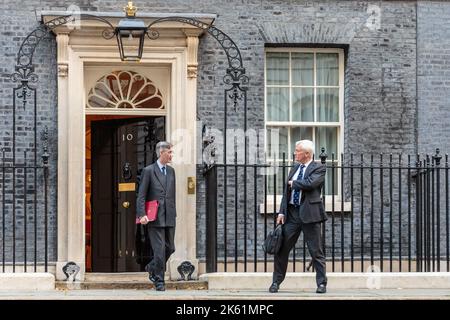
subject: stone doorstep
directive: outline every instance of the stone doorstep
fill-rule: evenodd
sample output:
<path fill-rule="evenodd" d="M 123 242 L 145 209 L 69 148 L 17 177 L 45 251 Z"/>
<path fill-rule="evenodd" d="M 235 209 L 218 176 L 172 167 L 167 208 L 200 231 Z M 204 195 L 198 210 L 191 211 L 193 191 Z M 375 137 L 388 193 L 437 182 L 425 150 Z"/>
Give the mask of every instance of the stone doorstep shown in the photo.
<path fill-rule="evenodd" d="M 154 289 L 154 285 L 149 280 L 145 281 L 116 281 L 112 280 L 110 281 L 93 281 L 75 282 L 57 281 L 55 288 L 58 290 L 97 290 L 101 289 L 108 290 L 118 289 L 139 290 L 149 290 Z M 208 290 L 208 285 L 207 281 L 166 281 L 165 284 L 166 290 Z"/>
<path fill-rule="evenodd" d="M 110 289 L 148 290 L 154 289 L 154 285 L 149 281 L 147 272 L 105 273 L 91 273 L 89 272 L 85 274 L 84 281 L 57 281 L 55 286 L 57 290 L 71 290 Z M 165 278 L 166 290 L 208 290 L 208 285 L 207 281 L 173 281 L 169 280 L 169 273 L 166 273 Z"/>
<path fill-rule="evenodd" d="M 328 273 L 328 287 L 335 289 L 440 289 L 450 289 L 450 273 L 446 272 L 434 273 L 394 273 L 385 272 L 383 273 Z M 272 282 L 272 273 L 221 273 L 220 272 L 200 275 L 199 280 L 207 281 L 209 290 L 267 290 Z M 298 273 L 288 272 L 280 288 L 290 290 L 312 290 L 316 288 L 315 273 Z"/>

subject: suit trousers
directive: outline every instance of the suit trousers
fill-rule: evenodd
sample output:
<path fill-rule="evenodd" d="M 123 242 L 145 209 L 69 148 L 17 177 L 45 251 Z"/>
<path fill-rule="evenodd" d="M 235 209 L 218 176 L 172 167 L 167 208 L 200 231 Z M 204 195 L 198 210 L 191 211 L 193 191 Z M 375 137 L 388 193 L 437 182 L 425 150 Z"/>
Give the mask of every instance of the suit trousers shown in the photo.
<path fill-rule="evenodd" d="M 288 203 L 288 216 L 286 217 L 286 221 L 282 228 L 283 238 L 282 246 L 279 251 L 275 256 L 273 278 L 273 282 L 280 284 L 285 278 L 288 264 L 289 254 L 296 243 L 302 231 L 303 231 L 307 247 L 312 258 L 313 265 L 316 271 L 316 280 L 317 286 L 327 283 L 325 257 L 323 253 L 321 231 L 321 223 L 314 223 L 304 224 L 299 217 L 299 209 Z"/>
<path fill-rule="evenodd" d="M 148 226 L 148 233 L 151 247 L 153 251 L 153 257 L 149 264 L 149 271 L 152 272 L 156 280 L 156 283 L 164 283 L 164 275 L 166 270 L 166 266 L 167 262 L 171 255 L 175 250 L 174 239 L 175 231 L 175 227 L 152 227 Z"/>

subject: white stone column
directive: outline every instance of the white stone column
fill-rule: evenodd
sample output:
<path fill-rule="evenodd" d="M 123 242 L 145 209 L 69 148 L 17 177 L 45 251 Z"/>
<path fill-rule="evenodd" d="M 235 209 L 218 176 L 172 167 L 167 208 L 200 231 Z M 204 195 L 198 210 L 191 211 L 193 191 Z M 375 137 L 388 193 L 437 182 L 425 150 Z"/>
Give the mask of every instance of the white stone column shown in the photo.
<path fill-rule="evenodd" d="M 56 37 L 57 47 L 58 86 L 58 188 L 58 192 L 57 196 L 58 200 L 57 217 L 58 224 L 57 229 L 57 253 L 56 278 L 59 280 L 65 279 L 62 269 L 67 262 L 68 227 L 67 222 L 67 178 L 68 168 L 67 164 L 68 160 L 67 156 L 68 152 L 68 134 L 67 130 L 68 116 L 68 53 L 69 33 L 58 33 Z"/>
<path fill-rule="evenodd" d="M 85 264 L 85 158 L 85 120 L 84 107 L 85 105 L 83 63 L 79 56 L 69 47 L 69 57 L 68 84 L 69 88 L 67 116 L 67 143 L 69 146 L 67 153 L 67 177 L 66 181 L 67 185 L 67 232 L 70 233 L 67 244 L 67 260 L 76 263 L 80 268 L 80 272 L 76 280 L 84 280 Z"/>
<path fill-rule="evenodd" d="M 177 105 L 185 110 L 176 110 L 177 114 L 175 121 L 178 129 L 173 136 L 174 150 L 175 157 L 182 157 L 175 162 L 175 166 L 177 178 L 177 224 L 175 238 L 176 250 L 170 261 L 170 278 L 175 281 L 181 277 L 177 269 L 185 260 L 194 266 L 195 270 L 191 277 L 198 280 L 198 262 L 196 250 L 196 236 L 197 232 L 196 217 L 196 130 L 197 88 L 197 57 L 199 38 L 202 30 L 195 30 L 187 29 L 183 30 L 187 37 L 186 62 L 184 69 L 179 71 L 184 75 L 185 87 L 185 92 L 183 101 Z M 194 188 L 193 193 L 188 193 L 188 185 L 189 181 L 194 184 Z"/>

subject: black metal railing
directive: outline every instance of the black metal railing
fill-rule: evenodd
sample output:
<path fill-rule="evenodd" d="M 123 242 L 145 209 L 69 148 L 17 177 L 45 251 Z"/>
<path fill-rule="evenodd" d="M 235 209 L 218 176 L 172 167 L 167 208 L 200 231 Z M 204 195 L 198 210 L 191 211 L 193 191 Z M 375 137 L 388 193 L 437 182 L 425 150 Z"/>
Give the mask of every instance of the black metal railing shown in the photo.
<path fill-rule="evenodd" d="M 329 218 L 322 226 L 327 267 L 331 272 L 365 272 L 370 271 L 411 272 L 450 271 L 449 246 L 449 173 L 448 154 L 442 158 L 438 148 L 435 155 L 358 155 L 353 154 L 327 157 L 323 151 L 321 160 L 327 167 L 326 181 L 322 191 L 322 199 Z M 283 160 L 275 164 L 241 164 L 236 161 L 231 164 L 217 164 L 205 170 L 206 186 L 207 242 L 206 260 L 207 272 L 221 271 L 264 272 L 272 270 L 273 256 L 264 254 L 261 245 L 268 232 L 273 229 L 286 179 L 292 164 L 283 154 Z M 290 255 L 290 270 L 309 270 L 310 258 L 302 234 Z"/>
<path fill-rule="evenodd" d="M 44 152 L 42 165 L 37 165 L 33 159 L 27 159 L 27 152 L 24 152 L 23 163 L 19 164 L 11 159 L 5 158 L 5 151 L 2 151 L 0 161 L 0 234 L 1 272 L 39 272 L 38 267 L 43 267 L 42 271 L 48 272 L 49 246 L 49 223 L 48 190 L 49 171 L 48 164 L 48 153 Z"/>

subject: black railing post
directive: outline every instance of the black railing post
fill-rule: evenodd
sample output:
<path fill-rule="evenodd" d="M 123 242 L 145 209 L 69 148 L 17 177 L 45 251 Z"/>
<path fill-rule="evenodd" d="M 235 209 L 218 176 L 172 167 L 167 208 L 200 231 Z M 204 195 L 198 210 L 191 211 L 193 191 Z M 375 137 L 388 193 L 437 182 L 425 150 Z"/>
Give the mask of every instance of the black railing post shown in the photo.
<path fill-rule="evenodd" d="M 332 172 L 331 178 L 332 176 L 331 183 L 331 188 L 332 208 L 332 227 L 331 225 L 332 231 L 332 246 L 331 250 L 332 258 L 332 272 L 336 271 L 335 270 L 335 186 L 334 188 L 335 180 L 335 168 L 336 170 L 335 162 L 334 153 L 332 153 Z"/>
<path fill-rule="evenodd" d="M 5 150 L 3 147 L 2 152 L 2 268 L 3 274 L 5 271 L 5 262 L 6 264 L 5 247 L 6 242 L 5 235 L 6 228 L 5 221 L 6 216 L 5 207 L 5 156 Z"/>
<path fill-rule="evenodd" d="M 247 235 L 247 204 L 248 206 L 247 199 L 247 163 L 246 160 L 243 166 L 244 173 L 243 178 L 244 182 L 243 185 L 244 189 L 243 193 L 244 203 L 243 202 L 244 214 L 243 212 L 244 218 L 243 226 L 244 228 L 244 233 L 243 237 L 244 241 L 244 272 L 247 272 Z"/>
<path fill-rule="evenodd" d="M 350 156 L 350 191 L 351 203 L 350 224 L 351 222 L 350 229 L 350 234 L 351 242 L 350 246 L 351 262 L 351 272 L 354 272 L 354 157 L 353 152 Z"/>
<path fill-rule="evenodd" d="M 225 160 L 224 171 L 223 169 L 224 174 L 223 193 L 224 209 L 223 214 L 224 220 L 224 224 L 223 228 L 224 232 L 224 241 L 223 239 L 224 247 L 224 272 L 227 272 L 228 258 L 227 252 L 228 246 L 228 172 L 228 168 Z"/>
<path fill-rule="evenodd" d="M 322 223 L 322 240 L 323 252 L 326 257 L 326 232 L 325 223 Z M 321 152 L 319 156 L 321 161 L 322 165 L 326 166 L 326 163 L 328 156 L 325 151 L 325 147 L 321 147 Z M 325 212 L 326 215 L 326 183 L 324 182 L 322 189 L 322 201 Z"/>
<path fill-rule="evenodd" d="M 445 199 L 446 205 L 446 258 L 447 270 L 445 271 L 449 272 L 450 270 L 450 232 L 449 215 L 450 211 L 449 200 L 449 171 L 448 154 L 446 154 L 445 157 L 445 195 L 446 201 Z"/>
<path fill-rule="evenodd" d="M 15 177 L 16 171 L 16 165 L 14 159 L 11 167 L 12 171 L 12 188 L 13 192 L 12 197 L 12 240 L 13 244 L 12 249 L 12 260 L 13 274 L 16 270 L 16 191 L 16 175 Z"/>
<path fill-rule="evenodd" d="M 276 226 L 277 214 L 278 214 L 277 211 L 277 171 L 279 168 L 279 166 L 275 159 L 275 169 L 273 177 L 273 219 L 273 228 L 274 230 Z"/>
<path fill-rule="evenodd" d="M 48 183 L 49 167 L 48 138 L 48 128 L 46 125 L 43 132 L 43 148 L 44 152 L 43 152 L 42 156 L 44 175 L 44 231 L 45 233 L 44 238 L 45 272 L 49 271 L 48 270 Z"/>
<path fill-rule="evenodd" d="M 269 172 L 265 171 L 264 178 L 264 238 L 266 237 L 267 233 L 267 218 L 268 214 L 267 199 L 267 193 L 268 183 L 267 179 L 268 173 Z M 267 254 L 268 253 L 264 252 L 264 272 L 267 272 Z"/>
<path fill-rule="evenodd" d="M 370 161 L 370 190 L 371 200 L 370 221 L 370 248 L 371 266 L 375 265 L 374 264 L 374 156 L 375 155 L 371 154 Z"/>
<path fill-rule="evenodd" d="M 238 270 L 238 217 L 239 219 L 238 210 L 238 170 L 237 157 L 237 153 L 235 153 L 234 158 L 234 167 L 235 171 L 234 188 L 235 192 L 234 197 L 234 202 L 235 206 L 234 210 L 235 214 L 235 227 L 234 242 L 235 246 L 234 251 L 234 260 L 235 272 L 239 271 Z"/>
<path fill-rule="evenodd" d="M 399 250 L 399 272 L 402 272 L 402 226 L 401 228 L 402 220 L 402 211 L 401 213 L 402 207 L 402 179 L 401 181 L 402 173 L 402 156 L 400 153 L 399 158 L 398 179 L 398 185 L 399 183 L 398 190 L 398 205 L 398 210 L 399 214 L 398 219 L 398 226 L 399 238 L 398 236 L 399 242 L 399 246 L 398 244 Z"/>
<path fill-rule="evenodd" d="M 24 155 L 24 212 L 23 217 L 24 237 L 24 272 L 27 272 L 27 153 L 25 150 Z"/>
<path fill-rule="evenodd" d="M 361 272 L 364 272 L 364 179 L 363 175 L 364 171 L 364 154 L 361 154 L 360 157 L 360 206 L 361 204 L 360 211 L 360 246 L 361 268 Z"/>
<path fill-rule="evenodd" d="M 425 220 L 426 230 L 427 234 L 425 238 L 426 240 L 426 254 L 427 266 L 426 270 L 429 271 L 431 270 L 431 218 L 431 198 L 430 200 L 431 194 L 431 180 L 430 182 L 431 176 L 430 174 L 431 170 L 431 160 L 429 155 L 427 153 L 426 160 L 426 199 Z"/>
<path fill-rule="evenodd" d="M 384 269 L 384 181 L 383 183 L 384 178 L 383 173 L 384 175 L 383 168 L 383 155 L 381 152 L 380 157 L 380 241 L 380 267 L 381 273 Z"/>
<path fill-rule="evenodd" d="M 431 269 L 434 273 L 435 269 L 435 235 L 436 237 L 435 228 L 435 194 L 436 196 L 435 189 L 435 170 L 436 172 L 434 157 L 433 155 L 431 158 L 431 202 L 430 207 L 431 221 L 430 225 L 431 229 L 431 257 L 432 269 Z"/>
<path fill-rule="evenodd" d="M 340 178 L 341 182 L 341 272 L 345 272 L 345 268 L 344 241 L 344 199 L 345 201 L 344 194 L 344 156 L 341 152 L 341 174 Z"/>
<path fill-rule="evenodd" d="M 422 250 L 421 236 L 422 232 L 421 227 L 422 197 L 423 192 L 422 187 L 422 180 L 421 163 L 420 156 L 418 153 L 416 160 L 416 172 L 417 170 L 416 179 L 416 270 L 420 272 L 422 271 Z"/>
<path fill-rule="evenodd" d="M 389 203 L 390 207 L 389 224 L 389 240 L 390 266 L 390 272 L 392 272 L 393 266 L 393 162 L 392 164 L 393 156 L 391 152 L 389 160 Z"/>
<path fill-rule="evenodd" d="M 411 157 L 409 154 L 408 157 L 407 178 L 408 194 L 408 272 L 411 272 Z"/>
<path fill-rule="evenodd" d="M 258 241 L 257 232 L 257 224 L 258 220 L 257 218 L 258 212 L 259 210 L 257 209 L 258 205 L 257 196 L 258 195 L 257 188 L 258 184 L 257 177 L 257 166 L 258 165 L 254 164 L 253 177 L 254 177 L 253 181 L 254 187 L 253 193 L 254 195 L 254 204 L 253 202 L 254 210 L 254 272 L 258 271 L 257 270 L 257 263 L 258 259 L 257 252 L 257 245 Z"/>
<path fill-rule="evenodd" d="M 206 173 L 206 177 L 205 181 L 206 187 L 206 224 L 207 228 L 206 245 L 206 270 L 208 273 L 213 272 L 217 272 L 217 166 L 211 166 Z"/>
<path fill-rule="evenodd" d="M 437 148 L 436 153 L 433 157 L 434 163 L 435 161 L 436 175 L 436 202 L 437 222 L 436 220 L 437 228 L 436 234 L 437 236 L 436 240 L 437 268 L 437 272 L 440 272 L 440 264 L 441 260 L 440 249 L 440 238 L 441 234 L 440 219 L 440 200 L 441 202 L 440 195 L 441 190 L 440 187 L 440 166 L 442 157 L 440 154 L 440 150 L 441 149 Z"/>

